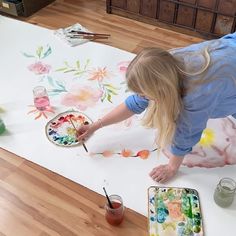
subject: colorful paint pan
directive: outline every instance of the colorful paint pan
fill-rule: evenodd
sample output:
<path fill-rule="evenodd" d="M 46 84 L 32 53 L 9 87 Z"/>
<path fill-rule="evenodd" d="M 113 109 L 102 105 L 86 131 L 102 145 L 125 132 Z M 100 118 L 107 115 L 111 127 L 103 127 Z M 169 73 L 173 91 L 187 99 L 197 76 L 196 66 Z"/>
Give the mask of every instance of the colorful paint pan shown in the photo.
<path fill-rule="evenodd" d="M 164 236 L 168 235 L 179 236 L 203 236 L 203 228 L 199 197 L 198 193 L 195 189 L 183 188 L 159 187 L 152 186 L 148 190 L 148 200 L 149 198 L 148 209 L 149 233 L 150 236 Z"/>
<path fill-rule="evenodd" d="M 82 113 L 77 111 L 68 111 L 61 113 L 54 118 L 48 122 L 45 129 L 47 138 L 53 143 L 57 145 L 65 147 L 69 147 L 76 146 L 80 144 L 76 136 L 76 130 L 77 129 L 83 124 L 90 124 L 93 122 L 92 121 L 89 117 Z M 75 130 L 74 125 L 76 128 Z M 72 120 L 73 124 L 71 122 Z"/>

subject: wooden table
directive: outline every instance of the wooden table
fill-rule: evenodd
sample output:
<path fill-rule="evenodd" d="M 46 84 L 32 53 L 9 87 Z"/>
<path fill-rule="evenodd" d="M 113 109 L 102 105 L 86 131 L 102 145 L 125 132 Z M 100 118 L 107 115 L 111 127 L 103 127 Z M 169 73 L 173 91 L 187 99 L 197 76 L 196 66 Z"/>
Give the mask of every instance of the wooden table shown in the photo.
<path fill-rule="evenodd" d="M 86 236 L 127 236 L 140 236 L 147 235 L 147 218 L 130 209 L 126 208 L 125 215 L 125 219 L 119 227 L 115 227 L 108 224 L 104 217 L 105 212 L 104 207 L 106 198 L 76 183 L 33 163 L 5 150 L 0 148 L 0 235 L 15 236 L 31 236 L 38 235 L 43 236 L 52 235 L 75 236 L 73 235 Z"/>

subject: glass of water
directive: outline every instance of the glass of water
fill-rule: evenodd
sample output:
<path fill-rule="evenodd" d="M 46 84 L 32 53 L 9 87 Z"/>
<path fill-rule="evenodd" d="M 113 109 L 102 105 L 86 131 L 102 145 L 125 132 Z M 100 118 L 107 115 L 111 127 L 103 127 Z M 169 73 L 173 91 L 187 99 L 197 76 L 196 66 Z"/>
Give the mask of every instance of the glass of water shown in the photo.
<path fill-rule="evenodd" d="M 216 187 L 214 194 L 214 199 L 217 205 L 221 206 L 222 207 L 227 207 L 231 205 L 234 199 L 235 194 L 236 190 L 236 183 L 233 179 L 229 178 L 222 178 Z"/>
<path fill-rule="evenodd" d="M 46 88 L 42 86 L 38 86 L 33 89 L 34 104 L 37 109 L 42 111 L 48 109 L 46 108 L 50 107 L 50 103 Z"/>

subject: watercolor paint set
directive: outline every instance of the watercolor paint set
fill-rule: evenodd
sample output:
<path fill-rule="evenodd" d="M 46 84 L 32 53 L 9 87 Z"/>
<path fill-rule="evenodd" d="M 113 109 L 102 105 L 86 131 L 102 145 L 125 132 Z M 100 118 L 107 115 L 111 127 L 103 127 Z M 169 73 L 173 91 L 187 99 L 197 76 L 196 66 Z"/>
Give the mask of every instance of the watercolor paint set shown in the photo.
<path fill-rule="evenodd" d="M 203 226 L 201 210 L 199 197 L 198 192 L 194 189 L 185 188 L 165 187 L 161 187 L 151 186 L 148 190 L 148 212 L 149 232 L 149 236 L 165 236 L 169 235 L 174 236 L 203 236 Z"/>
<path fill-rule="evenodd" d="M 76 111 L 67 111 L 59 114 L 47 123 L 45 130 L 47 138 L 53 143 L 59 146 L 66 147 L 70 147 L 79 145 L 80 143 L 77 139 L 76 133 L 76 129 L 77 129 L 83 124 L 91 124 L 92 120 L 84 114 L 80 112 Z"/>

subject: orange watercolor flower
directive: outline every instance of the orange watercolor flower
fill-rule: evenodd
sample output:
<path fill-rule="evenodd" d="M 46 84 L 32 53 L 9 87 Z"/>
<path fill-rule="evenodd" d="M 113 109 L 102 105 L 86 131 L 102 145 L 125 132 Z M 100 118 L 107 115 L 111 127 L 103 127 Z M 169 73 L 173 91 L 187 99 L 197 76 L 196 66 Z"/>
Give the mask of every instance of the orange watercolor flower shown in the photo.
<path fill-rule="evenodd" d="M 89 80 L 93 80 L 102 81 L 104 78 L 109 76 L 106 67 L 102 68 L 99 68 L 91 72 L 89 79 Z"/>
<path fill-rule="evenodd" d="M 113 154 L 113 152 L 109 150 L 105 150 L 105 151 L 101 153 L 104 157 L 111 157 Z"/>
<path fill-rule="evenodd" d="M 142 150 L 138 152 L 136 156 L 141 158 L 142 159 L 147 159 L 149 157 L 150 151 L 148 150 Z"/>
<path fill-rule="evenodd" d="M 124 149 L 121 151 L 121 155 L 124 157 L 131 157 L 133 153 L 131 150 L 127 149 Z"/>

